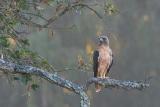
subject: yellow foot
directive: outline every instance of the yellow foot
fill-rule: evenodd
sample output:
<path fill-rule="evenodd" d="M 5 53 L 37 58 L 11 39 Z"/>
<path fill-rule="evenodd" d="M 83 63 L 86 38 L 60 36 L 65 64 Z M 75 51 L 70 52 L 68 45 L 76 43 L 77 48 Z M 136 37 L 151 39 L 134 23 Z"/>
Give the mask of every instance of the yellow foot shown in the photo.
<path fill-rule="evenodd" d="M 96 89 L 96 91 L 97 93 L 101 91 L 101 89 Z"/>
<path fill-rule="evenodd" d="M 105 79 L 109 79 L 108 75 L 106 78 L 105 76 Z"/>

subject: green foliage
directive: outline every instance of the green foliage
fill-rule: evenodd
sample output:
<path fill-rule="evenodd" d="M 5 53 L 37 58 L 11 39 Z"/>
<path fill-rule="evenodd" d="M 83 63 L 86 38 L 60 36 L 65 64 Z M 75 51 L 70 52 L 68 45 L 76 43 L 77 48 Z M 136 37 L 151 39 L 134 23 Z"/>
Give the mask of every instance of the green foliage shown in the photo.
<path fill-rule="evenodd" d="M 53 67 L 49 64 L 47 60 L 43 58 L 36 53 L 31 51 L 27 48 L 18 48 L 20 49 L 9 51 L 8 52 L 10 57 L 11 55 L 12 60 L 15 60 L 13 61 L 19 64 L 30 65 L 44 69 L 45 69 L 49 71 L 53 71 Z"/>
<path fill-rule="evenodd" d="M 7 47 L 5 48 L 9 47 L 9 43 L 8 43 L 6 38 L 4 37 L 0 37 L 0 47 Z"/>
<path fill-rule="evenodd" d="M 12 20 L 8 21 L 8 25 L 11 26 L 15 26 L 16 25 L 18 21 L 15 19 L 10 19 Z"/>
<path fill-rule="evenodd" d="M 113 1 L 109 0 L 107 1 L 106 2 L 104 7 L 104 11 L 108 14 L 111 15 L 117 13 L 118 11 L 117 7 L 114 5 L 115 4 L 111 2 Z"/>
<path fill-rule="evenodd" d="M 32 52 L 24 48 L 25 49 L 20 49 L 15 51 L 11 54 L 13 58 L 17 59 L 28 58 L 30 57 L 34 58 L 35 57 L 35 53 Z"/>
<path fill-rule="evenodd" d="M 21 42 L 23 45 L 24 46 L 29 46 L 30 44 L 28 39 L 22 39 Z"/>
<path fill-rule="evenodd" d="M 15 77 L 12 78 L 15 80 L 20 80 L 20 78 L 15 76 Z"/>
<path fill-rule="evenodd" d="M 13 80 L 19 81 L 26 86 L 29 85 L 30 88 L 35 91 L 40 87 L 32 78 L 32 76 L 27 74 L 24 74 L 20 76 L 15 76 L 14 75 Z M 28 84 L 32 83 L 31 84 L 31 85 Z M 33 81 L 34 81 L 34 82 L 33 83 Z"/>
<path fill-rule="evenodd" d="M 63 3 L 69 3 L 71 1 L 69 0 L 56 0 L 54 1 L 58 4 Z"/>
<path fill-rule="evenodd" d="M 20 9 L 25 10 L 26 8 L 26 11 L 29 7 L 27 1 L 28 0 L 17 0 L 18 6 Z"/>
<path fill-rule="evenodd" d="M 27 85 L 29 81 L 32 81 L 32 79 L 31 75 L 22 75 L 21 79 L 19 80 L 25 85 Z"/>
<path fill-rule="evenodd" d="M 32 84 L 31 85 L 32 90 L 36 91 L 40 86 L 37 84 L 34 83 Z"/>
<path fill-rule="evenodd" d="M 20 76 L 15 76 L 14 75 L 13 80 L 15 80 L 19 81 L 25 85 L 27 85 L 30 81 L 31 83 L 32 79 L 31 75 L 24 74 Z"/>

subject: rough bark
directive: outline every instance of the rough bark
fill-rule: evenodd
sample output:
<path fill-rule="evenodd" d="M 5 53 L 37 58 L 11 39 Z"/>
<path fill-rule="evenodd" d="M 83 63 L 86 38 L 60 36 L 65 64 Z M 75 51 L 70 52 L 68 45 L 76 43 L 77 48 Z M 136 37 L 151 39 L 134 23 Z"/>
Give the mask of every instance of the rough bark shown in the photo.
<path fill-rule="evenodd" d="M 84 90 L 88 90 L 89 85 L 91 85 L 93 83 L 97 83 L 101 84 L 106 87 L 111 88 L 115 88 L 130 89 L 134 89 L 141 90 L 145 88 L 149 87 L 149 84 L 142 82 L 133 81 L 125 80 L 118 80 L 110 78 L 103 79 L 101 78 L 92 78 L 88 80 L 84 88 Z"/>
<path fill-rule="evenodd" d="M 130 81 L 125 81 L 119 80 L 108 78 L 104 79 L 96 78 L 91 78 L 88 80 L 87 80 L 86 84 L 82 85 L 71 82 L 73 81 L 67 80 L 61 77 L 55 73 L 51 73 L 41 69 L 31 66 L 20 65 L 5 61 L 2 59 L 0 59 L 0 70 L 7 73 L 11 73 L 16 74 L 14 73 L 25 74 L 29 74 L 38 76 L 43 78 L 48 81 L 61 87 L 62 87 L 66 88 L 75 93 L 79 95 L 81 99 L 80 104 L 81 107 L 90 107 L 90 101 L 86 93 L 87 90 L 90 84 L 91 85 L 93 83 L 98 83 L 103 85 L 107 87 L 111 87 L 114 88 L 114 87 L 126 89 L 136 89 L 140 90 L 145 88 L 150 86 L 150 85 L 142 82 Z"/>

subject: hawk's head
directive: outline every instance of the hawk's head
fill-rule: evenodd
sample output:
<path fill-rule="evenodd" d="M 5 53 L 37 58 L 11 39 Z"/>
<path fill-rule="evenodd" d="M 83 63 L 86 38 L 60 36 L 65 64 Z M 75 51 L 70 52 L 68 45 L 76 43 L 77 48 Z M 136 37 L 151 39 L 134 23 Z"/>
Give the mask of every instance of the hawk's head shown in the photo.
<path fill-rule="evenodd" d="M 107 36 L 103 35 L 98 37 L 99 43 L 100 44 L 110 45 L 109 44 L 109 40 Z"/>

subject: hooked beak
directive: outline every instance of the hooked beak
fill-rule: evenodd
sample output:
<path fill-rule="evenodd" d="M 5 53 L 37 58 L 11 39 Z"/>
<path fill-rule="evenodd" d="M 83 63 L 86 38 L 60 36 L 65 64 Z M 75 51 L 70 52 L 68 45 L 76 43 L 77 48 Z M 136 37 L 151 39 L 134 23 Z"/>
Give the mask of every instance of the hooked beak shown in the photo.
<path fill-rule="evenodd" d="M 103 42 L 103 38 L 99 38 L 99 41 L 102 42 Z"/>

